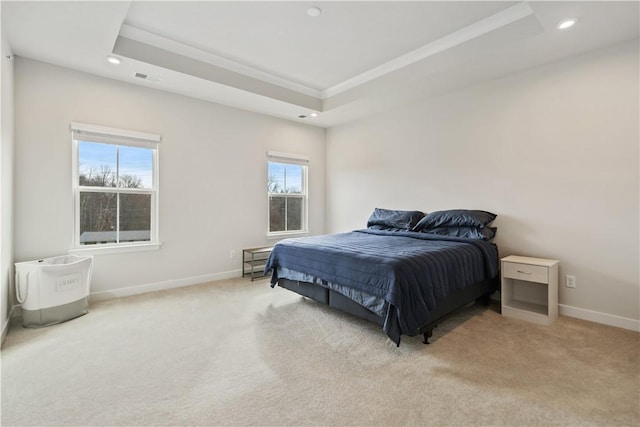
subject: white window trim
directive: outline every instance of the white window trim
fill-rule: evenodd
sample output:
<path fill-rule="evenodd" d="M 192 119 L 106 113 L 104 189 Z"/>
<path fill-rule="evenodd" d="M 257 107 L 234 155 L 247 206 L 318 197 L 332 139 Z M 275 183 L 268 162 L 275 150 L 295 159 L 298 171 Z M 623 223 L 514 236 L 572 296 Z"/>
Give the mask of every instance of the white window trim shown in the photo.
<path fill-rule="evenodd" d="M 268 150 L 267 153 L 267 176 L 268 174 L 268 162 L 295 164 L 304 166 L 303 171 L 303 209 L 302 230 L 280 231 L 273 232 L 269 231 L 270 219 L 270 204 L 269 200 L 271 196 L 282 197 L 300 197 L 300 194 L 274 193 L 267 192 L 267 198 L 266 202 L 267 210 L 267 231 L 266 236 L 268 240 L 278 239 L 286 237 L 292 237 L 305 235 L 309 235 L 308 226 L 308 201 L 309 197 L 308 188 L 308 171 L 310 160 L 309 156 L 298 154 L 292 154 Z"/>
<path fill-rule="evenodd" d="M 159 250 L 163 244 L 159 242 L 129 242 L 112 245 L 110 244 L 94 245 L 88 245 L 68 250 L 68 254 L 97 255 L 120 253 L 136 252 L 147 251 L 152 251 Z"/>
<path fill-rule="evenodd" d="M 269 150 L 267 153 L 267 159 L 276 162 L 280 162 L 293 164 L 297 164 L 308 165 L 310 161 L 309 156 L 298 154 L 293 154 L 274 151 Z"/>
<path fill-rule="evenodd" d="M 155 143 L 161 142 L 161 137 L 160 135 L 143 132 L 127 130 L 95 125 L 75 122 L 70 122 L 70 131 L 79 132 L 87 134 L 102 135 L 109 137 L 122 137 L 131 140 L 138 140 L 146 142 Z"/>
<path fill-rule="evenodd" d="M 266 239 L 269 240 L 277 240 L 281 239 L 286 238 L 296 237 L 309 235 L 309 231 L 288 231 L 286 232 L 273 232 L 267 233 Z"/>
<path fill-rule="evenodd" d="M 73 122 L 70 125 L 72 140 L 72 175 L 73 209 L 74 216 L 72 236 L 73 247 L 67 252 L 78 254 L 104 254 L 159 250 L 162 245 L 159 239 L 159 174 L 158 170 L 159 160 L 159 144 L 161 136 L 155 134 Z M 94 139 L 98 142 L 104 142 L 119 145 L 135 146 L 152 149 L 153 183 L 153 189 L 137 189 L 102 187 L 82 187 L 82 191 L 147 194 L 151 195 L 151 231 L 150 235 L 151 241 L 129 242 L 111 244 L 89 245 L 80 245 L 79 227 L 80 211 L 79 199 L 81 188 L 79 184 L 79 140 L 84 140 L 84 136 L 89 143 Z"/>

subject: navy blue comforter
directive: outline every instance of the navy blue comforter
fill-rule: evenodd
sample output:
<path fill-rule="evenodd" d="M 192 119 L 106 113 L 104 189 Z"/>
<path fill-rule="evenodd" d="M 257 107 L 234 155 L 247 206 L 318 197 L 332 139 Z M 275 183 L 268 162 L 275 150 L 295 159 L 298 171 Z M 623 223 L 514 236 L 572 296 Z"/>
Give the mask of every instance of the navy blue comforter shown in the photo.
<path fill-rule="evenodd" d="M 431 312 L 449 293 L 486 279 L 493 278 L 498 274 L 498 252 L 495 244 L 484 241 L 416 233 L 365 229 L 347 233 L 287 239 L 276 244 L 266 264 L 265 274 L 272 270 L 271 282 L 274 287 L 278 280 L 278 266 L 306 273 L 326 281 L 349 287 L 386 300 L 390 306 L 390 315 L 398 318 L 385 321 L 384 330 L 394 342 L 399 343 L 401 333 L 411 336 L 419 334 L 419 328 L 429 322 Z"/>

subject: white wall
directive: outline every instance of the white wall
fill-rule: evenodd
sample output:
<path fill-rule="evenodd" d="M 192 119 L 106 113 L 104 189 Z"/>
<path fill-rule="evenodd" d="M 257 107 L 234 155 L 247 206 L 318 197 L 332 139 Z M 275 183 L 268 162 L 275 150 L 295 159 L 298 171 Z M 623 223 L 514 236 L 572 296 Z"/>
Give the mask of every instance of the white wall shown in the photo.
<path fill-rule="evenodd" d="M 103 255 L 96 256 L 92 293 L 170 281 L 184 282 L 186 278 L 219 278 L 237 274 L 241 266 L 241 248 L 274 243 L 267 240 L 266 151 L 271 150 L 309 155 L 309 229 L 312 234 L 324 233 L 325 193 L 325 133 L 323 129 L 238 110 L 186 97 L 111 80 L 19 57 L 16 62 L 15 95 L 16 135 L 15 192 L 15 257 L 20 261 L 64 254 L 71 247 L 73 228 L 71 177 L 71 143 L 69 123 L 73 121 L 162 134 L 160 149 L 160 240 L 164 246 L 158 251 Z M 238 252 L 235 260 L 228 259 L 230 249 Z"/>
<path fill-rule="evenodd" d="M 0 311 L 1 335 L 3 339 L 8 329 L 8 322 L 12 303 L 13 265 L 13 153 L 14 147 L 13 102 L 14 62 L 11 48 L 4 33 L 0 32 L 1 45 L 0 68 L 0 193 Z M 1 19 L 1 4 L 0 6 L 0 23 Z"/>
<path fill-rule="evenodd" d="M 501 256 L 512 254 L 554 258 L 561 260 L 561 278 L 566 274 L 576 275 L 577 289 L 567 289 L 561 280 L 560 303 L 578 308 L 635 320 L 639 319 L 639 123 L 638 40 L 584 56 L 573 58 L 461 90 L 448 95 L 410 105 L 354 123 L 330 129 L 327 133 L 327 232 L 337 232 L 364 227 L 368 216 L 375 207 L 431 211 L 455 208 L 485 209 L 499 214 L 495 224 L 499 229 L 497 240 Z"/>

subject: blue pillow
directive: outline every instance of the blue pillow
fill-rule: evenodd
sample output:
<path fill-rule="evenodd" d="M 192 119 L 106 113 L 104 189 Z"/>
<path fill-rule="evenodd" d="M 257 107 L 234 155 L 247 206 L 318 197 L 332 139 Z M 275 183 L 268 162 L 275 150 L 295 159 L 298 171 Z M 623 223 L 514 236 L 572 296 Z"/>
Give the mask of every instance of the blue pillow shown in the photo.
<path fill-rule="evenodd" d="M 419 211 L 413 211 L 391 210 L 376 208 L 369 218 L 367 223 L 367 227 L 378 226 L 385 227 L 382 229 L 391 228 L 398 228 L 406 230 L 411 230 L 424 217 L 424 213 Z"/>
<path fill-rule="evenodd" d="M 492 227 L 486 227 L 482 228 L 476 227 L 436 227 L 434 228 L 424 228 L 419 232 L 423 233 L 447 236 L 481 240 L 490 240 L 494 238 L 498 228 Z"/>
<path fill-rule="evenodd" d="M 425 216 L 413 227 L 412 231 L 422 231 L 420 230 L 440 227 L 470 227 L 483 228 L 490 224 L 497 216 L 490 212 L 479 210 L 449 210 L 433 212 Z"/>

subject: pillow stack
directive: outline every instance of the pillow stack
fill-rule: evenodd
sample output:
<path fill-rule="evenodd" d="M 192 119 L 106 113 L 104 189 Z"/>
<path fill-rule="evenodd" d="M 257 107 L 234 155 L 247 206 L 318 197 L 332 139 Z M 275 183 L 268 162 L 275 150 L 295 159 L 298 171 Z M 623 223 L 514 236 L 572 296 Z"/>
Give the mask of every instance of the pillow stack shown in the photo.
<path fill-rule="evenodd" d="M 412 231 L 440 235 L 473 239 L 489 240 L 494 239 L 497 229 L 489 226 L 497 216 L 490 212 L 479 210 L 467 210 L 459 209 L 433 212 L 423 217 L 411 230 Z"/>

